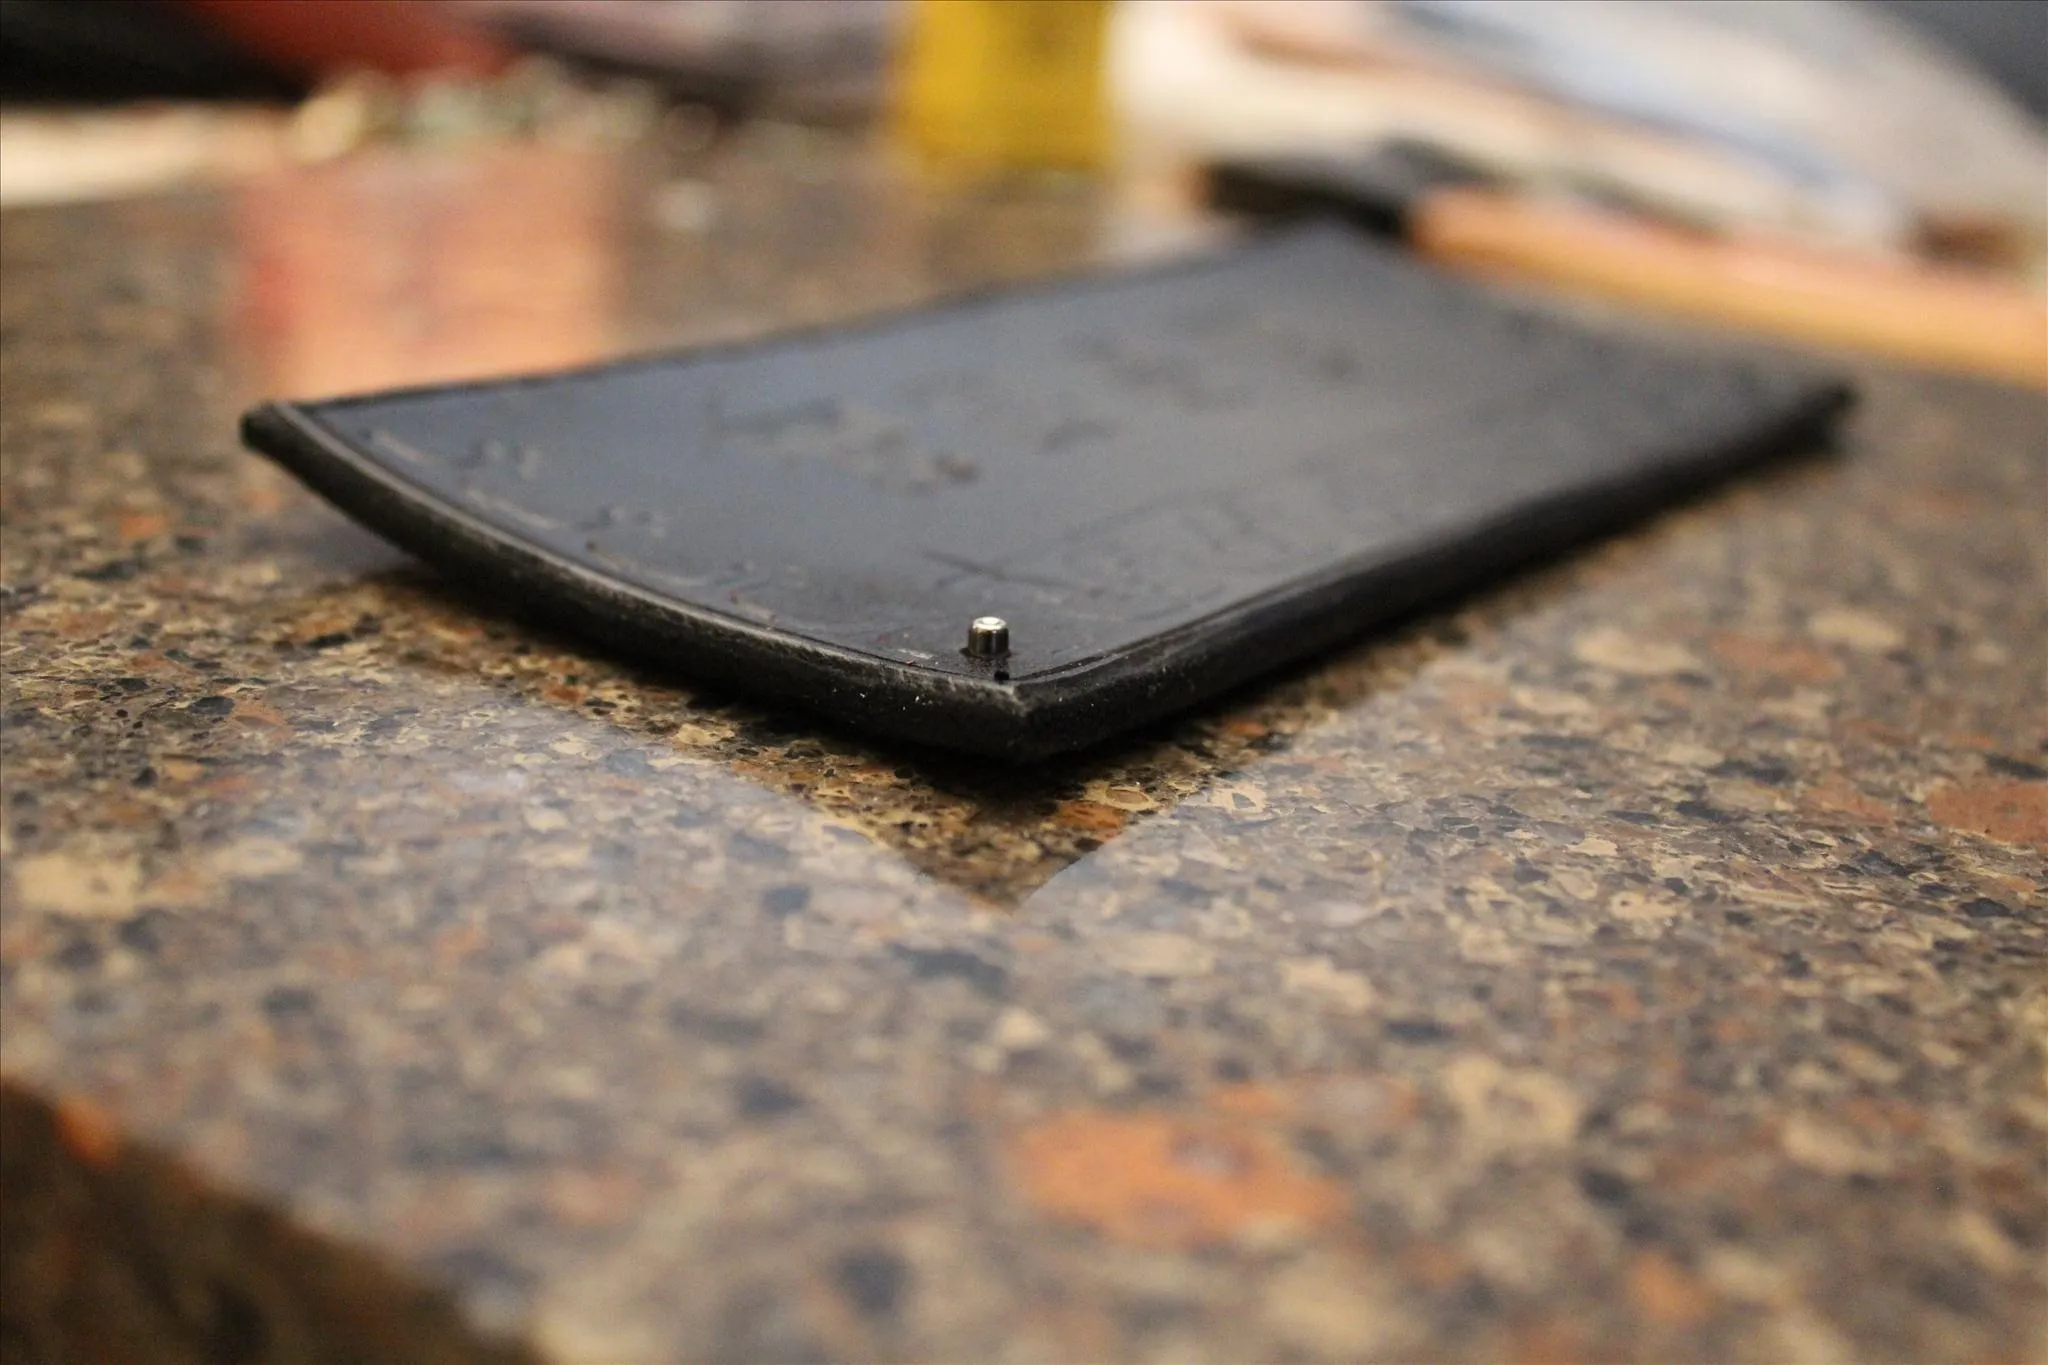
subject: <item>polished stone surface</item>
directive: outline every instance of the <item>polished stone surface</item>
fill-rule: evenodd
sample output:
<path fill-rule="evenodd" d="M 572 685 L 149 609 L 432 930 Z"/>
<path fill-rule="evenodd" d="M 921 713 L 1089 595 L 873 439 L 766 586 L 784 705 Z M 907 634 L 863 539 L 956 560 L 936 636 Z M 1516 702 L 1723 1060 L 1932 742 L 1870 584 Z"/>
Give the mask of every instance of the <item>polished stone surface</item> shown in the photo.
<path fill-rule="evenodd" d="M 1873 370 L 1841 452 L 1786 466 L 1125 744 L 1015 773 L 875 745 L 627 666 L 413 566 L 235 444 L 243 402 L 527 367 L 846 314 L 1178 243 L 1185 225 L 1150 205 L 1061 193 L 974 198 L 917 190 L 874 160 L 769 128 L 685 167 L 547 153 L 366 161 L 211 195 L 9 214 L 0 224 L 0 584 L 5 586 L 0 1066 L 57 1111 L 62 1150 L 96 1170 L 137 1142 L 307 1234 L 454 1293 L 478 1331 L 522 1335 L 557 1360 L 2038 1360 L 2048 1319 L 2048 752 L 2044 752 L 2048 418 L 2037 395 Z M 275 1359 L 299 1359 L 251 1290 L 236 1318 Z M 355 1279 L 307 1275 L 302 1293 L 347 1295 Z"/>

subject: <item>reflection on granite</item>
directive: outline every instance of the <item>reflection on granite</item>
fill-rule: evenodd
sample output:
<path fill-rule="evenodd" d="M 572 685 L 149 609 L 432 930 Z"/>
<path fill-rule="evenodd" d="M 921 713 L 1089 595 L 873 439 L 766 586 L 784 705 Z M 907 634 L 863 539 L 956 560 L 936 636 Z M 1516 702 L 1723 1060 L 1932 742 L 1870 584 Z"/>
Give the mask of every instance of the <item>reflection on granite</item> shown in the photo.
<path fill-rule="evenodd" d="M 2048 1245 L 2048 753 L 2043 749 L 2045 413 L 2034 395 L 1874 373 L 1842 454 L 1747 481 L 1627 536 L 1111 749 L 1012 774 L 874 745 L 623 665 L 418 570 L 234 445 L 232 418 L 285 352 L 248 314 L 256 261 L 226 196 L 9 214 L 3 238 L 5 899 L 0 935 L 0 1059 L 11 1079 L 177 1157 L 207 1182 L 456 1294 L 477 1330 L 520 1332 L 555 1360 L 2020 1360 L 2041 1349 Z M 630 349 L 861 310 L 1120 252 L 1148 221 L 1082 197 L 948 201 L 896 184 L 877 163 L 762 134 L 664 186 L 659 175 L 590 176 L 625 287 L 558 294 L 618 311 L 575 334 Z M 341 249 L 282 253 L 298 271 L 349 270 Z M 505 326 L 486 296 L 450 327 Z M 459 337 L 415 352 L 460 370 Z M 7 1200 L 7 1256 L 29 1234 Z M 306 1296 L 353 1292 L 309 1274 Z"/>

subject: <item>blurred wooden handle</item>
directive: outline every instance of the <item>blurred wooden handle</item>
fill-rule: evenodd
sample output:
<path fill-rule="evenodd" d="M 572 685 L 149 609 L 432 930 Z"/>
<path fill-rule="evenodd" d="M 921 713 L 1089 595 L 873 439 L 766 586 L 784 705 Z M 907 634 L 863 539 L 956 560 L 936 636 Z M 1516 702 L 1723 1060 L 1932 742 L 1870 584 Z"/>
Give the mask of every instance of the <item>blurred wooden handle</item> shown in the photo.
<path fill-rule="evenodd" d="M 1542 203 L 1490 189 L 1452 188 L 1428 194 L 1411 215 L 1410 238 L 1425 256 L 1449 264 L 1539 279 L 1620 299 L 1791 338 L 1878 352 L 1927 366 L 1989 375 L 2036 387 L 2048 387 L 2048 299 L 1944 268 L 1845 261 L 1779 243 L 1705 238 L 1600 210 Z"/>

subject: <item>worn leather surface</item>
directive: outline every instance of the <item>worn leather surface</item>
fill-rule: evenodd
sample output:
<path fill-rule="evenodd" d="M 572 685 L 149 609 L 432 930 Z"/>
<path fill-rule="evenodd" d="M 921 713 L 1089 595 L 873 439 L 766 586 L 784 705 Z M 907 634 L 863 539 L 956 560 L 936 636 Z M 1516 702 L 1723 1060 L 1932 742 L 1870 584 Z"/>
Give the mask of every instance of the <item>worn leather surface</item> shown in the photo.
<path fill-rule="evenodd" d="M 1845 402 L 1844 387 L 1812 376 L 1666 353 L 1507 306 L 1337 229 L 1318 226 L 1185 263 L 980 297 L 829 329 L 546 376 L 258 408 L 245 419 L 245 438 L 366 524 L 505 602 L 541 610 L 637 653 L 910 740 L 1021 758 L 1078 746 L 1193 701 L 1533 555 L 1553 551 L 1753 459 L 1816 441 Z M 1012 654 L 992 663 L 962 654 L 969 620 L 991 613 L 1011 623 Z"/>

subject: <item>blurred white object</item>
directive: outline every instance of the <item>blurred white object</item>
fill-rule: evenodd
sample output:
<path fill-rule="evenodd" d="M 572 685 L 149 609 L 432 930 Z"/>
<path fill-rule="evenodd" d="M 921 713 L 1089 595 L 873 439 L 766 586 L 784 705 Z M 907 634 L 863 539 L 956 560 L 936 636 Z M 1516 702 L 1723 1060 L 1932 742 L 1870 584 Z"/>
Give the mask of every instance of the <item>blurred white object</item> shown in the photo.
<path fill-rule="evenodd" d="M 1673 0 L 1589 3 L 1581 0 L 1396 0 L 1395 9 L 1408 27 L 1511 75 L 1527 87 L 1712 141 L 1782 171 L 1849 209 L 1860 195 L 1889 195 L 1914 212 L 2007 214 L 2039 221 L 2044 212 L 2048 141 L 2024 110 L 1962 60 L 1880 10 L 1836 0 Z"/>
<path fill-rule="evenodd" d="M 241 178 L 289 162 L 287 113 L 258 107 L 173 105 L 72 112 L 25 109 L 0 112 L 0 207 L 121 197 L 192 183 L 211 183 Z"/>
<path fill-rule="evenodd" d="M 1123 15 L 1114 58 L 1118 93 L 1138 146 L 1198 155 L 1348 144 L 1394 135 L 1428 140 L 1527 179 L 1612 186 L 1679 217 L 1882 252 L 1908 248 L 1926 219 L 1991 218 L 2035 242 L 2042 236 L 2048 142 L 2020 109 L 1963 63 L 1878 13 L 1836 0 L 1228 0 L 1133 0 Z"/>

